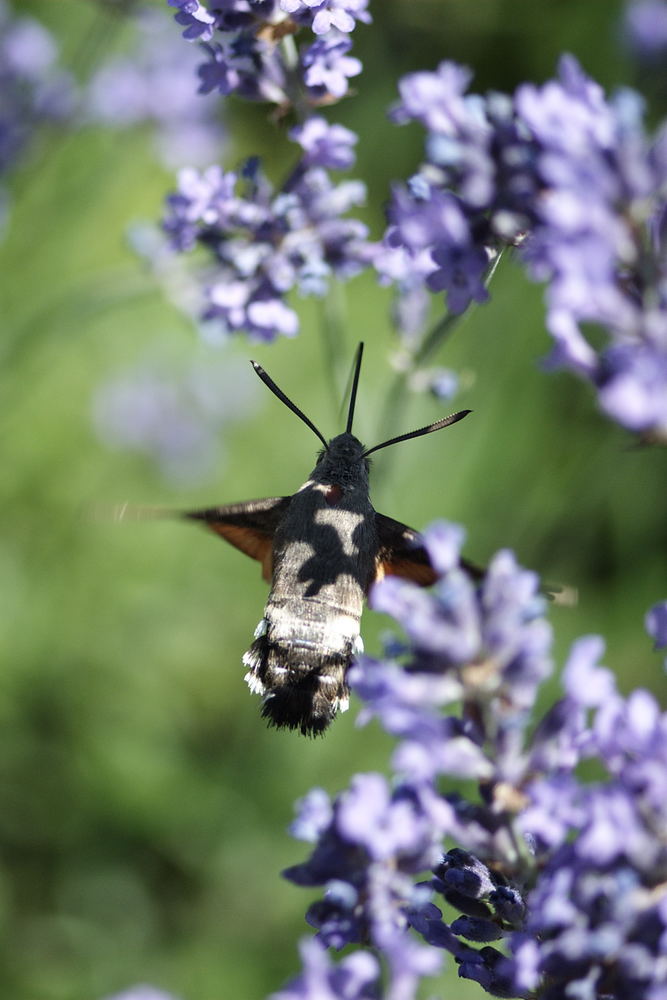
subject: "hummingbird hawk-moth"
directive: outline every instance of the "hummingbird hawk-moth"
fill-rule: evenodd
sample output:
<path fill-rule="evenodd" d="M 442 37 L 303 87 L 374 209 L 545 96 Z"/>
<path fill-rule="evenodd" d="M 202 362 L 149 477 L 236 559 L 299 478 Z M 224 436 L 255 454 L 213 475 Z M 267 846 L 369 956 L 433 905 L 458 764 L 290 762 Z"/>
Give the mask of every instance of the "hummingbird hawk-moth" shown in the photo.
<path fill-rule="evenodd" d="M 263 577 L 271 586 L 264 613 L 242 662 L 248 668 L 245 678 L 251 691 L 262 697 L 262 715 L 273 726 L 299 730 L 304 736 L 322 734 L 339 711 L 348 708 L 347 672 L 353 657 L 363 649 L 360 633 L 360 617 L 370 586 L 385 575 L 400 575 L 427 587 L 436 578 L 419 534 L 402 523 L 375 511 L 369 498 L 369 455 L 381 448 L 439 430 L 464 418 L 470 411 L 460 411 L 417 430 L 393 438 L 367 449 L 351 432 L 363 350 L 361 343 L 357 353 L 345 431 L 327 442 L 315 425 L 280 389 L 258 363 L 251 362 L 260 379 L 317 435 L 323 446 L 311 475 L 292 496 L 274 497 L 186 512 L 181 516 L 197 521 L 261 564 Z"/>

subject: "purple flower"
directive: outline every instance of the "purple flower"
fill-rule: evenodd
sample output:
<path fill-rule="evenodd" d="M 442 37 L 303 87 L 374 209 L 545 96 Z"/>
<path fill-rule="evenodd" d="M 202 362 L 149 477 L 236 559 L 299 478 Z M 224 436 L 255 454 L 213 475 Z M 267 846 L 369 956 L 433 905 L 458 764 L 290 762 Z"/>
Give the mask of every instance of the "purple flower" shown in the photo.
<path fill-rule="evenodd" d="M 433 817 L 418 797 L 407 787 L 390 788 L 385 777 L 378 774 L 361 774 L 355 776 L 349 789 L 337 798 L 329 825 L 320 829 L 317 845 L 308 862 L 287 870 L 284 875 L 298 884 L 325 884 L 333 879 L 346 881 L 358 889 L 369 877 L 368 866 L 377 863 L 389 871 L 417 872 L 434 862 L 433 850 L 434 830 Z"/>
<path fill-rule="evenodd" d="M 578 640 L 573 646 L 563 672 L 563 681 L 566 690 L 575 702 L 584 707 L 596 707 L 605 703 L 615 692 L 615 681 L 613 675 L 609 670 L 597 666 L 597 662 L 604 650 L 604 642 L 597 636 L 589 636 Z"/>
<path fill-rule="evenodd" d="M 401 740 L 392 760 L 396 770 L 416 781 L 429 781 L 442 773 L 490 780 L 495 774 L 498 781 L 517 782 L 527 766 L 527 758 L 522 752 L 520 720 L 532 703 L 538 686 L 551 672 L 551 631 L 541 616 L 544 608 L 535 575 L 520 569 L 510 553 L 500 552 L 492 561 L 482 585 L 477 587 L 458 563 L 463 534 L 457 527 L 440 524 L 425 533 L 424 542 L 434 566 L 444 574 L 431 594 L 408 582 L 390 577 L 375 587 L 371 595 L 371 606 L 392 615 L 407 632 L 413 654 L 409 674 L 401 674 L 396 665 L 361 657 L 349 676 L 350 685 L 367 703 L 360 719 L 365 722 L 376 715 L 386 729 Z M 505 718 L 497 733 L 498 744 L 490 757 L 484 746 L 484 733 L 476 724 L 440 715 L 439 708 L 462 698 L 501 700 Z"/>
<path fill-rule="evenodd" d="M 202 318 L 219 324 L 226 333 L 243 330 L 257 340 L 271 340 L 279 334 L 292 337 L 298 330 L 298 316 L 284 298 L 295 287 L 301 295 L 325 295 L 331 276 L 348 279 L 370 265 L 376 249 L 367 241 L 367 229 L 360 221 L 342 216 L 365 199 L 365 187 L 356 181 L 333 186 L 326 170 L 348 168 L 354 161 L 355 134 L 314 115 L 293 128 L 290 135 L 305 153 L 280 191 L 274 193 L 255 167 L 245 170 L 241 179 L 214 166 L 200 174 L 193 170 L 181 172 L 178 190 L 168 198 L 164 228 L 176 250 L 183 251 L 203 244 L 214 262 L 202 275 L 206 305 Z M 197 0 L 170 0 L 186 38 L 202 40 L 207 60 L 198 67 L 201 93 L 235 94 L 246 99 L 275 102 L 284 112 L 292 102 L 311 104 L 329 103 L 347 93 L 348 79 L 361 71 L 361 62 L 348 54 L 351 44 L 347 34 L 358 21 L 370 21 L 366 0 L 281 0 L 222 0 L 210 11 Z M 300 48 L 290 38 L 302 24 L 313 28 L 317 40 Z"/>
<path fill-rule="evenodd" d="M 521 244 L 521 256 L 532 278 L 547 284 L 547 326 L 556 343 L 548 366 L 564 365 L 595 384 L 602 410 L 633 431 L 661 437 L 667 428 L 667 314 L 665 258 L 660 248 L 667 168 L 663 135 L 653 141 L 644 133 L 642 100 L 627 90 L 608 100 L 601 87 L 587 76 L 571 56 L 560 60 L 558 77 L 539 87 L 526 83 L 513 95 L 468 95 L 469 71 L 445 62 L 434 73 L 411 74 L 400 83 L 401 100 L 391 114 L 398 123 L 418 120 L 427 130 L 426 161 L 407 187 L 396 186 L 389 211 L 383 251 L 375 263 L 383 281 L 395 282 L 400 296 L 412 296 L 419 285 L 446 293 L 450 313 L 460 313 L 472 301 L 486 301 L 489 265 L 503 246 Z M 583 325 L 604 327 L 608 339 L 596 350 L 587 340 Z"/>
<path fill-rule="evenodd" d="M 430 369 L 423 369 L 410 380 L 411 387 L 428 389 L 436 399 L 447 401 L 455 397 L 460 389 L 460 381 L 458 376 L 453 370 L 442 368 L 434 368 Z"/>
<path fill-rule="evenodd" d="M 437 597 L 423 591 L 415 584 L 393 577 L 384 580 L 374 588 L 371 597 L 371 604 L 374 609 L 390 614 L 403 626 L 415 647 L 426 654 L 437 655 L 441 662 L 454 664 L 466 662 L 474 656 L 480 645 L 480 623 L 473 585 L 464 574 L 456 569 L 439 587 Z"/>
<path fill-rule="evenodd" d="M 625 38 L 629 45 L 638 56 L 648 61 L 653 61 L 662 56 L 667 48 L 667 3 L 663 0 L 632 0 L 626 7 L 624 16 L 623 27 Z"/>
<path fill-rule="evenodd" d="M 351 47 L 351 43 L 345 36 L 332 32 L 316 40 L 303 54 L 302 58 L 304 83 L 313 97 L 323 101 L 329 94 L 337 99 L 345 95 L 348 89 L 348 78 L 358 75 L 363 67 L 358 59 L 347 55 Z"/>
<path fill-rule="evenodd" d="M 370 22 L 366 0 L 283 0 L 220 0 L 211 12 L 197 0 L 169 0 L 170 5 L 178 8 L 175 20 L 186 29 L 182 34 L 187 40 L 203 42 L 207 58 L 199 68 L 200 92 L 209 93 L 214 90 L 226 96 L 233 93 L 246 99 L 273 102 L 285 110 L 306 87 L 308 103 L 329 103 L 342 97 L 348 90 L 348 78 L 361 72 L 361 62 L 347 54 L 351 45 L 348 35 L 358 21 Z M 311 29 L 317 36 L 316 41 L 288 52 L 279 43 L 282 38 L 293 35 L 302 26 Z"/>
<path fill-rule="evenodd" d="M 465 93 L 472 78 L 471 70 L 446 60 L 433 72 L 418 72 L 405 76 L 399 83 L 400 102 L 392 108 L 391 117 L 398 125 L 413 120 L 419 121 L 429 132 L 453 136 L 470 127 L 470 101 L 466 99 Z M 485 124 L 483 116 L 478 123 L 482 128 Z"/>
<path fill-rule="evenodd" d="M 361 845 L 372 860 L 385 861 L 392 857 L 407 855 L 428 850 L 432 837 L 427 815 L 421 815 L 410 797 L 390 792 L 386 779 L 378 774 L 361 774 L 354 777 L 350 789 L 339 799 L 337 811 L 337 829 L 344 840 Z"/>
<path fill-rule="evenodd" d="M 217 166 L 212 166 L 201 172 L 192 168 L 183 168 L 178 175 L 179 187 L 177 193 L 168 197 L 167 204 L 171 214 L 165 219 L 164 228 L 176 250 L 189 250 L 195 245 L 202 223 L 207 224 L 215 222 L 222 214 L 223 207 L 228 203 L 231 211 L 234 190 L 237 180 L 237 175 L 233 173 L 225 173 Z"/>
<path fill-rule="evenodd" d="M 648 429 L 667 429 L 667 336 L 651 344 L 638 342 L 620 343 L 609 348 L 603 355 L 596 380 L 599 387 L 599 399 L 603 409 L 614 419 L 633 430 L 640 431 Z"/>
<path fill-rule="evenodd" d="M 302 963 L 302 971 L 298 977 L 277 993 L 271 995 L 270 1000 L 343 1000 L 374 1000 L 377 996 L 377 983 L 380 972 L 377 959 L 368 952 L 358 952 L 347 956 L 338 964 L 332 963 L 325 950 L 319 942 L 311 940 L 304 940 L 300 947 Z"/>
<path fill-rule="evenodd" d="M 424 543 L 428 553 L 430 562 L 437 573 L 442 576 L 457 566 L 460 560 L 461 550 L 465 540 L 465 531 L 461 526 L 442 521 L 432 524 L 424 538 Z"/>
<path fill-rule="evenodd" d="M 559 79 L 540 89 L 524 85 L 516 94 L 516 110 L 540 144 L 537 167 L 545 189 L 539 204 L 536 228 L 526 244 L 526 259 L 535 277 L 548 280 L 548 324 L 559 344 L 553 359 L 589 377 L 598 386 L 600 403 L 607 414 L 634 431 L 659 430 L 667 424 L 664 398 L 667 387 L 667 341 L 664 336 L 665 318 L 644 275 L 653 274 L 661 281 L 648 255 L 648 229 L 666 174 L 654 156 L 641 128 L 641 105 L 624 95 L 609 103 L 600 89 L 571 58 L 562 60 Z M 593 322 L 607 327 L 612 341 L 596 355 L 581 336 L 580 323 Z M 639 220 L 645 228 L 645 238 L 637 227 Z"/>
<path fill-rule="evenodd" d="M 646 616 L 645 623 L 646 628 L 649 634 L 654 640 L 656 649 L 664 649 L 667 645 L 667 601 L 663 601 L 654 605 L 649 611 Z"/>
<path fill-rule="evenodd" d="M 441 225 L 436 242 L 431 250 L 431 256 L 436 268 L 427 276 L 427 285 L 431 291 L 446 291 L 449 311 L 456 314 L 463 312 L 472 301 L 483 302 L 489 298 L 484 282 L 488 259 L 486 252 L 475 245 L 467 220 L 455 199 L 443 196 L 441 203 Z"/>
<path fill-rule="evenodd" d="M 421 897 L 413 882 L 413 876 L 436 862 L 438 855 L 437 843 L 442 834 L 441 811 L 432 809 L 427 799 L 406 785 L 391 787 L 383 775 L 362 773 L 354 778 L 348 790 L 337 797 L 327 826 L 320 825 L 318 837 L 310 859 L 283 872 L 287 878 L 299 885 L 326 887 L 324 897 L 310 907 L 307 918 L 325 944 L 338 948 L 346 944 L 367 941 L 388 955 L 396 996 L 403 996 L 403 990 L 413 990 L 420 976 L 433 974 L 439 965 L 439 959 L 407 936 L 406 906 L 416 905 Z"/>
<path fill-rule="evenodd" d="M 205 5 L 196 0 L 168 0 L 169 6 L 177 8 L 178 12 L 174 17 L 177 23 L 185 28 L 182 36 L 189 41 L 208 41 L 212 38 L 214 29 L 216 25 L 216 17 L 208 11 Z"/>
<path fill-rule="evenodd" d="M 426 533 L 423 543 L 441 576 L 431 594 L 390 578 L 374 589 L 373 603 L 393 615 L 409 636 L 399 660 L 361 658 L 348 675 L 353 690 L 364 700 L 363 719 L 374 717 L 399 741 L 392 759 L 394 783 L 377 774 L 358 774 L 332 805 L 320 793 L 304 810 L 319 817 L 309 828 L 317 836 L 310 859 L 285 873 L 296 884 L 325 886 L 324 897 L 308 909 L 308 921 L 331 947 L 370 942 L 385 959 L 396 995 L 412 999 L 419 979 L 434 972 L 427 959 L 442 949 L 454 955 L 460 974 L 497 996 L 590 996 L 592 1000 L 660 997 L 667 987 L 664 942 L 667 938 L 667 903 L 663 886 L 667 863 L 667 717 L 650 694 L 638 690 L 625 699 L 617 692 L 612 674 L 597 664 L 604 648 L 598 637 L 585 637 L 574 644 L 563 674 L 565 694 L 536 724 L 530 713 L 540 684 L 551 673 L 551 635 L 535 575 L 520 568 L 509 551 L 498 552 L 482 580 L 471 582 L 459 564 L 463 532 L 442 523 Z M 440 786 L 442 773 L 477 781 L 474 797 Z M 440 848 L 443 852 L 428 883 L 412 881 Z M 651 629 L 663 639 L 661 604 L 650 614 Z M 460 915 L 447 919 L 431 899 L 440 897 Z M 580 775 L 578 765 L 585 760 L 595 761 L 597 778 Z M 421 951 L 405 935 L 405 922 L 422 938 Z M 441 712 L 461 703 L 461 716 Z M 459 846 L 443 850 L 445 836 Z"/>
<path fill-rule="evenodd" d="M 215 90 L 225 97 L 233 93 L 248 100 L 272 102 L 284 107 L 290 102 L 287 93 L 287 69 L 277 48 L 249 30 L 230 37 L 223 35 L 221 40 L 202 46 L 208 58 L 198 69 L 200 81 L 199 94 L 207 94 Z"/>
<path fill-rule="evenodd" d="M 338 124 L 329 125 L 322 117 L 314 116 L 307 119 L 303 124 L 293 127 L 290 131 L 290 138 L 297 142 L 305 152 L 304 163 L 308 166 L 317 166 L 329 169 L 349 169 L 355 162 L 354 146 L 359 139 L 353 132 Z"/>
<path fill-rule="evenodd" d="M 301 800 L 296 804 L 297 816 L 290 827 L 290 831 L 294 837 L 308 841 L 315 842 L 320 834 L 324 831 L 331 822 L 333 816 L 330 798 L 324 790 L 317 788 L 312 790 Z"/>
<path fill-rule="evenodd" d="M 136 34 L 132 48 L 125 57 L 106 62 L 93 76 L 88 86 L 87 109 L 89 118 L 109 126 L 124 128 L 146 122 L 152 123 L 156 129 L 156 143 L 159 155 L 169 167 L 210 163 L 221 152 L 223 133 L 212 101 L 203 100 L 195 91 L 192 84 L 200 59 L 197 49 L 183 46 L 178 38 L 174 37 L 170 21 L 156 11 L 144 11 L 136 21 Z"/>
<path fill-rule="evenodd" d="M 280 0 L 280 8 L 300 23 L 309 23 L 315 34 L 322 35 L 334 28 L 343 33 L 348 33 L 355 29 L 356 21 L 370 23 L 371 17 L 367 10 L 369 0 Z"/>
<path fill-rule="evenodd" d="M 242 178 L 213 166 L 203 173 L 185 169 L 179 176 L 179 190 L 167 199 L 168 213 L 163 225 L 176 249 L 189 249 L 199 242 L 211 252 L 215 266 L 208 279 L 206 318 L 221 322 L 225 331 L 245 330 L 257 339 L 271 340 L 278 334 L 293 336 L 299 328 L 296 313 L 283 301 L 287 292 L 296 287 L 302 295 L 323 295 L 331 274 L 346 280 L 365 268 L 373 253 L 365 225 L 344 215 L 348 210 L 363 201 L 366 191 L 361 183 L 350 181 L 334 186 L 324 168 L 299 165 L 280 192 L 275 193 L 254 164 L 246 165 Z"/>
<path fill-rule="evenodd" d="M 666 928 L 659 895 L 652 897 L 628 865 L 582 864 L 575 845 L 566 847 L 556 854 L 528 899 L 527 934 L 516 937 L 516 977 L 526 989 L 535 989 L 543 976 L 553 990 L 561 990 L 561 995 L 608 996 L 620 999 L 627 996 L 656 997 L 667 987 L 667 975 L 660 953 L 660 940 Z"/>
<path fill-rule="evenodd" d="M 40 22 L 30 17 L 15 17 L 3 3 L 0 7 L 0 176 L 14 168 L 29 149 L 32 140 L 38 129 L 47 125 L 67 123 L 72 117 L 76 107 L 77 95 L 71 76 L 57 67 L 57 46 L 52 36 Z"/>
<path fill-rule="evenodd" d="M 18 18 L 11 22 L 9 10 L 3 5 L 0 14 L 2 16 L 4 69 L 10 73 L 27 80 L 39 83 L 44 74 L 51 70 L 57 58 L 57 46 L 51 34 L 34 18 Z"/>
<path fill-rule="evenodd" d="M 203 361 L 193 363 L 188 370 L 174 369 L 149 361 L 107 380 L 97 388 L 93 404 L 95 425 L 101 438 L 110 446 L 143 454 L 156 461 L 166 478 L 177 481 L 192 481 L 209 475 L 213 467 L 219 468 L 222 458 L 220 431 L 227 423 L 243 419 L 254 407 L 257 395 L 255 382 L 245 368 L 228 363 L 223 369 Z"/>
<path fill-rule="evenodd" d="M 216 90 L 223 96 L 227 96 L 240 88 L 242 72 L 239 62 L 229 44 L 214 43 L 207 45 L 205 50 L 208 56 L 208 61 L 198 66 L 198 73 L 200 80 L 199 93 L 208 94 Z"/>
<path fill-rule="evenodd" d="M 407 249 L 411 257 L 415 276 L 420 276 L 431 291 L 446 291 L 449 311 L 460 314 L 472 301 L 484 302 L 489 297 L 484 283 L 491 252 L 482 243 L 476 231 L 479 227 L 473 214 L 467 210 L 467 201 L 484 210 L 492 193 L 493 163 L 483 148 L 493 133 L 478 103 L 462 95 L 469 80 L 469 72 L 450 63 L 443 63 L 436 74 L 418 73 L 405 78 L 400 85 L 402 101 L 393 111 L 394 120 L 403 123 L 415 118 L 430 128 L 439 130 L 430 134 L 429 148 L 438 168 L 430 172 L 426 170 L 413 178 L 407 188 L 395 187 L 385 242 L 391 247 Z M 451 192 L 452 183 L 444 184 L 443 168 L 458 180 L 463 198 L 459 198 Z M 380 256 L 378 267 L 384 277 L 388 277 L 387 264 Z M 404 275 L 399 275 L 403 284 L 410 292 L 411 286 Z"/>

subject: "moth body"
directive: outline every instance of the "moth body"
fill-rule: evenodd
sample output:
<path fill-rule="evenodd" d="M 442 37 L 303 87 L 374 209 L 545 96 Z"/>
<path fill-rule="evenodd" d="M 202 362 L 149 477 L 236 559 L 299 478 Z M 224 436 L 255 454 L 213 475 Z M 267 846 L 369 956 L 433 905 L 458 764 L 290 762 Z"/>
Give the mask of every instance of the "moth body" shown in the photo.
<path fill-rule="evenodd" d="M 368 460 L 363 457 L 364 447 L 353 435 L 346 433 L 332 439 L 309 478 L 292 498 L 275 532 L 272 550 L 272 583 L 259 634 L 244 657 L 250 690 L 263 696 L 262 714 L 272 724 L 300 730 L 304 735 L 322 733 L 338 711 L 344 711 L 349 703 L 345 676 L 353 656 L 360 648 L 360 620 L 366 595 L 375 574 L 379 542 L 375 522 L 375 513 L 368 496 Z"/>
<path fill-rule="evenodd" d="M 259 365 L 252 361 L 255 371 L 276 396 L 314 432 L 324 447 L 310 476 L 294 495 L 273 497 L 188 512 L 184 516 L 200 522 L 247 555 L 261 563 L 263 576 L 271 584 L 269 596 L 252 644 L 243 657 L 249 689 L 263 698 L 262 715 L 273 725 L 315 735 L 323 732 L 338 712 L 348 708 L 347 671 L 354 656 L 363 650 L 359 626 L 364 602 L 373 581 L 394 573 L 426 586 L 435 580 L 435 573 L 419 535 L 409 527 L 374 511 L 369 496 L 369 453 L 392 444 L 429 433 L 456 422 L 471 412 L 465 410 L 367 449 L 351 432 L 363 345 L 358 346 L 346 431 L 328 442 L 308 417 L 290 400 Z"/>

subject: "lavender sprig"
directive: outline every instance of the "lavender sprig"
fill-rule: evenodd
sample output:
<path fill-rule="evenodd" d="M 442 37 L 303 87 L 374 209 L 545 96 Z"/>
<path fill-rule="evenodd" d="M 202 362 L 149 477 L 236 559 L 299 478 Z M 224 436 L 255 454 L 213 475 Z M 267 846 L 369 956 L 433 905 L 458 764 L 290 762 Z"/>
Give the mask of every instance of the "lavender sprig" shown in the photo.
<path fill-rule="evenodd" d="M 229 0 L 217 3 L 211 11 L 198 0 L 168 0 L 170 6 L 178 8 L 175 19 L 185 29 L 183 35 L 187 40 L 205 43 L 207 61 L 200 66 L 201 91 L 207 93 L 215 89 L 224 95 L 235 94 L 247 99 L 272 102 L 286 108 L 293 104 L 314 106 L 336 100 L 348 93 L 348 79 L 362 71 L 359 60 L 348 55 L 351 44 L 349 37 L 358 22 L 369 23 L 368 0 Z M 303 28 L 311 35 L 298 49 L 281 47 L 281 41 L 299 33 Z"/>
<path fill-rule="evenodd" d="M 97 387 L 92 407 L 95 427 L 100 437 L 111 447 L 144 455 L 154 461 L 165 478 L 173 482 L 191 482 L 204 478 L 224 463 L 225 450 L 221 441 L 221 431 L 236 422 L 242 421 L 253 411 L 257 398 L 256 380 L 251 378 L 246 366 L 229 359 L 225 365 L 212 364 L 210 358 L 201 358 L 186 367 L 167 364 L 149 356 L 142 361 L 116 374 Z"/>
<path fill-rule="evenodd" d="M 35 18 L 16 15 L 4 0 L 0 0 L 0 181 L 20 164 L 41 128 L 46 125 L 59 125 L 69 121 L 76 107 L 78 96 L 74 81 L 70 74 L 58 67 L 58 48 L 55 40 L 49 31 Z M 5 199 L 4 191 L 0 188 L 0 202 Z M 0 218 L 5 207 L 0 204 Z"/>
<path fill-rule="evenodd" d="M 307 940 L 302 942 L 300 949 L 303 969 L 302 973 L 284 988 L 272 996 L 272 1000 L 312 1000 L 316 997 L 320 1000 L 339 998 L 346 1000 L 376 1000 L 377 996 L 378 962 L 368 953 L 355 953 L 346 957 L 338 964 L 333 963 L 322 946 L 315 940 Z"/>
<path fill-rule="evenodd" d="M 416 73 L 403 79 L 400 86 L 401 100 L 392 113 L 398 123 L 417 120 L 427 129 L 426 162 L 408 185 L 395 188 L 383 253 L 375 263 L 384 279 L 413 294 L 415 283 L 446 293 L 449 311 L 456 314 L 489 296 L 484 282 L 491 262 L 503 246 L 521 245 L 521 256 L 532 279 L 547 282 L 547 326 L 556 344 L 548 363 L 567 367 L 595 384 L 602 409 L 629 429 L 658 437 L 667 431 L 667 319 L 662 223 L 667 185 L 667 163 L 664 134 L 649 137 L 643 129 L 641 101 L 628 90 L 609 100 L 571 57 L 561 59 L 558 78 L 539 88 L 525 83 L 512 96 L 468 94 L 470 72 L 446 62 L 434 73 Z M 589 323 L 606 329 L 607 344 L 597 351 L 585 336 Z"/>
<path fill-rule="evenodd" d="M 596 636 L 577 641 L 563 672 L 564 695 L 536 725 L 531 711 L 541 683 L 551 674 L 551 634 L 536 577 L 518 567 L 510 553 L 498 553 L 482 583 L 475 585 L 458 565 L 462 531 L 443 523 L 425 534 L 429 553 L 441 576 L 433 594 L 391 578 L 376 587 L 372 602 L 401 623 L 409 638 L 400 659 L 361 658 L 350 674 L 351 685 L 364 702 L 362 722 L 374 718 L 397 739 L 391 782 L 377 774 L 358 775 L 333 803 L 319 790 L 303 800 L 293 832 L 315 844 L 309 860 L 284 872 L 295 884 L 325 887 L 325 895 L 306 915 L 324 945 L 370 948 L 382 959 L 382 997 L 413 998 L 420 978 L 435 974 L 439 964 L 428 959 L 444 950 L 452 955 L 462 975 L 496 996 L 555 998 L 576 995 L 598 1000 L 657 999 L 667 987 L 667 765 L 667 719 L 648 692 L 638 691 L 624 699 L 616 690 L 613 675 L 598 663 L 604 646 Z M 442 790 L 442 775 L 475 781 L 477 794 Z M 581 779 L 577 766 L 585 760 L 602 764 L 606 777 L 596 781 Z M 293 996 L 315 999 L 306 975 Z M 650 618 L 663 637 L 661 605 Z M 443 917 L 443 903 L 460 911 L 454 919 Z M 434 874 L 426 884 L 417 877 L 430 866 Z M 445 837 L 458 846 L 444 852 Z"/>
<path fill-rule="evenodd" d="M 200 59 L 196 48 L 184 46 L 173 30 L 173 24 L 164 11 L 147 9 L 139 12 L 133 23 L 135 30 L 131 46 L 123 56 L 107 60 L 95 71 L 86 88 L 85 105 L 88 119 L 111 128 L 121 129 L 149 122 L 154 127 L 157 155 L 168 167 L 176 168 L 186 165 L 205 165 L 219 158 L 224 150 L 224 134 L 216 102 L 197 93 L 194 84 Z"/>
<path fill-rule="evenodd" d="M 225 332 L 245 331 L 254 339 L 272 340 L 277 335 L 293 336 L 298 330 L 298 316 L 284 298 L 294 288 L 302 295 L 324 295 L 332 276 L 346 280 L 369 265 L 373 252 L 365 225 L 345 214 L 365 200 L 365 186 L 356 180 L 333 185 L 327 170 L 349 168 L 354 162 L 355 135 L 340 125 L 331 125 L 313 112 L 316 107 L 339 99 L 347 93 L 349 78 L 361 72 L 361 62 L 348 54 L 351 46 L 349 35 L 358 21 L 368 22 L 367 0 L 227 0 L 210 11 L 197 0 L 169 0 L 186 38 L 203 42 L 208 59 L 199 69 L 201 91 L 276 103 L 284 114 L 291 108 L 296 112 L 297 122 L 289 136 L 304 152 L 285 183 L 276 191 L 263 175 L 255 158 L 248 161 L 239 175 L 213 167 L 202 173 L 187 169 L 180 174 L 178 191 L 168 198 L 164 226 L 176 250 L 190 250 L 196 243 L 206 247 L 213 260 L 206 280 L 204 319 L 217 321 Z M 309 40 L 298 47 L 293 38 L 306 31 Z"/>
<path fill-rule="evenodd" d="M 354 136 L 346 130 L 328 126 L 320 119 L 311 119 L 293 134 L 307 152 L 282 188 L 275 192 L 255 161 L 248 161 L 240 176 L 212 166 L 202 173 L 190 168 L 179 173 L 179 190 L 168 198 L 168 213 L 163 224 L 175 248 L 189 250 L 197 243 L 207 248 L 215 264 L 206 292 L 205 319 L 219 321 L 227 332 L 243 330 L 256 339 L 271 340 L 279 333 L 290 337 L 298 332 L 298 315 L 285 301 L 285 295 L 295 287 L 303 295 L 324 295 L 331 275 L 347 280 L 365 267 L 372 252 L 366 227 L 357 219 L 344 217 L 347 211 L 365 200 L 365 185 L 353 180 L 334 185 L 324 164 L 349 162 Z"/>
<path fill-rule="evenodd" d="M 631 0 L 626 7 L 623 19 L 623 34 L 627 44 L 640 60 L 655 67 L 667 49 L 667 3 L 663 0 Z"/>

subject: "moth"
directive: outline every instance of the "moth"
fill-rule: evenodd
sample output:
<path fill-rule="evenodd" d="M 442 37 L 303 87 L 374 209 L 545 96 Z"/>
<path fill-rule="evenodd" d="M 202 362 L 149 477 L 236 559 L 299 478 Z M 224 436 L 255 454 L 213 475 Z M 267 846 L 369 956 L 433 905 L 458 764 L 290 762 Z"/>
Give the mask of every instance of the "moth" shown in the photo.
<path fill-rule="evenodd" d="M 363 351 L 360 343 L 356 357 L 345 431 L 327 441 L 311 420 L 285 395 L 261 366 L 252 360 L 254 370 L 271 391 L 316 434 L 322 444 L 315 467 L 293 496 L 278 496 L 186 512 L 182 516 L 206 527 L 261 564 L 263 577 L 270 585 L 270 594 L 250 647 L 243 657 L 249 689 L 262 697 L 262 716 L 273 726 L 297 730 L 306 735 L 322 734 L 337 714 L 348 708 L 347 671 L 355 654 L 361 653 L 360 617 L 371 584 L 387 575 L 399 575 L 426 586 L 436 578 L 418 533 L 402 523 L 375 511 L 369 497 L 369 456 L 382 448 L 436 431 L 462 420 L 471 410 L 463 410 L 421 428 L 367 448 L 351 433 Z"/>

